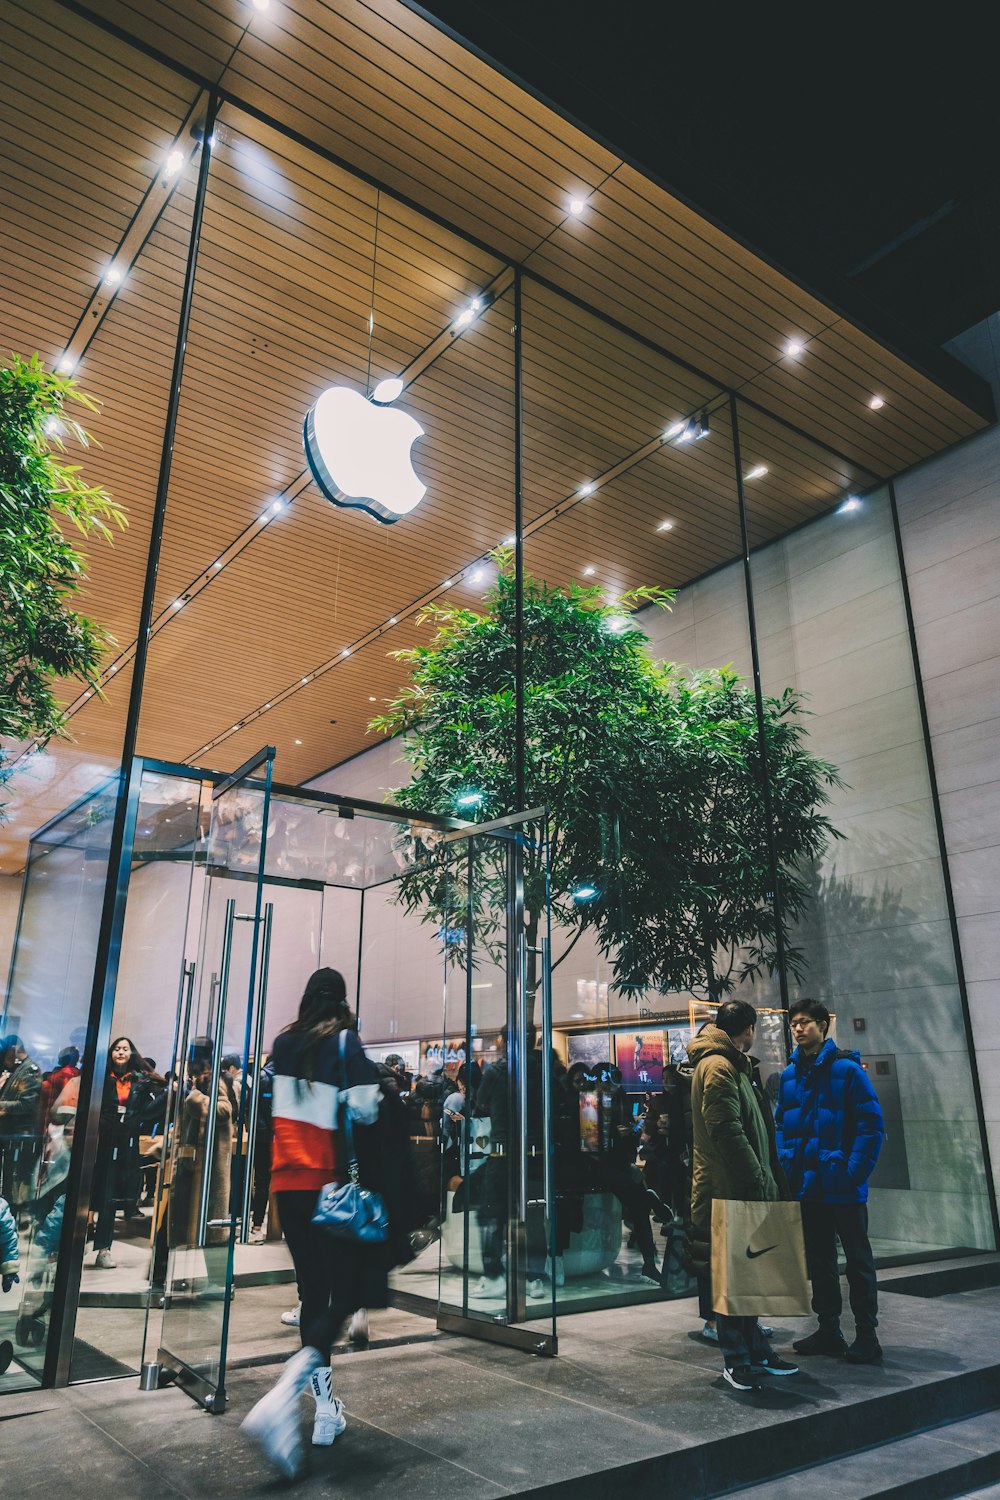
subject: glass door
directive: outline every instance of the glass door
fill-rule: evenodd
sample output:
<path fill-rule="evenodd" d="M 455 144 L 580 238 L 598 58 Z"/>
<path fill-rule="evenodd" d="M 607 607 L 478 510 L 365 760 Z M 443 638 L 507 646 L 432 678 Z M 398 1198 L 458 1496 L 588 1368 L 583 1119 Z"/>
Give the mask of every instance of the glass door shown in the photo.
<path fill-rule="evenodd" d="M 268 747 L 215 788 L 205 845 L 200 937 L 197 958 L 184 986 L 174 1059 L 166 1213 L 168 1250 L 159 1366 L 209 1411 L 225 1410 L 225 1374 L 236 1241 L 241 1235 L 247 1185 L 245 1143 L 251 1107 L 247 1082 L 261 1041 L 270 925 L 263 880 L 270 809 L 273 750 Z"/>
<path fill-rule="evenodd" d="M 443 835 L 441 852 L 445 1007 L 443 1057 L 462 1058 L 450 1097 L 445 1100 L 438 1327 L 550 1355 L 556 1354 L 556 1253 L 554 1123 L 555 1060 L 553 1056 L 549 954 L 549 886 L 547 830 L 545 814 L 538 810 Z"/>

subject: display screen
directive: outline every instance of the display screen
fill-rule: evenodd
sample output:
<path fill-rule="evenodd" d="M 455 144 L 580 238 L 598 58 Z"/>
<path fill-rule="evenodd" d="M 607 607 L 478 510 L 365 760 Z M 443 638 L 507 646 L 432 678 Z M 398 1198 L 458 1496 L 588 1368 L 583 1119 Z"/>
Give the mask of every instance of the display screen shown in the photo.
<path fill-rule="evenodd" d="M 640 1093 L 646 1090 L 661 1091 L 663 1082 L 664 1050 L 663 1030 L 618 1032 L 615 1036 L 616 1064 L 622 1075 L 622 1085 L 627 1093 Z"/>

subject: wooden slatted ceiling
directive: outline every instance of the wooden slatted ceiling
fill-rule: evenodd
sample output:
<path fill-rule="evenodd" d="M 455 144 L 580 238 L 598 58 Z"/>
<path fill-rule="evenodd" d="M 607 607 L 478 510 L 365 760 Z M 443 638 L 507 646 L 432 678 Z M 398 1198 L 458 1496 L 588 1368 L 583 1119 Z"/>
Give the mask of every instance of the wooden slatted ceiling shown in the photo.
<path fill-rule="evenodd" d="M 890 395 L 901 364 L 872 345 L 872 368 L 890 405 L 878 420 L 857 411 L 859 334 L 577 131 L 394 3 L 283 6 L 287 33 L 251 34 L 226 78 L 227 87 L 268 91 L 268 109 L 290 121 L 315 104 L 332 150 L 363 165 L 359 151 L 378 152 L 382 175 L 475 233 L 475 215 L 507 254 L 552 238 L 529 264 L 643 332 L 730 360 L 752 394 L 804 411 L 819 433 L 873 464 L 909 462 L 917 428 L 939 447 L 970 421 L 966 411 L 905 370 L 908 405 Z M 376 189 L 227 105 L 212 171 L 158 591 L 160 606 L 175 598 L 302 468 L 301 414 L 331 380 L 364 382 Z M 428 432 L 415 457 L 431 489 L 422 511 L 389 531 L 307 492 L 154 639 L 141 728 L 142 749 L 182 760 L 277 692 L 494 545 L 512 529 L 512 317 L 509 297 L 457 342 L 408 392 L 407 404 Z M 51 2 L 28 11 L 13 5 L 25 95 L 8 94 L 19 219 L 6 241 L 19 343 L 56 357 L 189 103 L 193 89 Z M 528 523 L 714 394 L 712 385 L 529 280 L 524 286 L 525 507 Z M 113 551 L 94 548 L 84 605 L 128 643 L 135 631 L 193 184 L 183 182 L 85 358 L 84 383 L 106 402 L 88 471 L 128 505 L 132 526 Z M 725 412 L 705 444 L 662 451 L 529 539 L 526 564 L 555 583 L 579 575 L 589 561 L 608 589 L 655 581 L 676 586 L 733 556 L 739 541 Z M 500 268 L 498 259 L 383 194 L 379 224 L 372 376 L 400 370 Z M 283 780 L 304 779 L 364 747 L 371 697 L 393 697 L 403 674 L 386 653 L 419 638 L 410 619 L 221 744 L 208 760 L 231 767 L 267 738 L 279 744 Z M 744 470 L 764 461 L 771 473 L 749 493 L 751 542 L 759 543 L 814 515 L 866 479 L 767 418 L 742 412 Z M 121 744 L 128 670 L 72 721 L 77 744 L 51 754 L 30 815 L 1 838 L 3 869 L 20 860 L 24 832 L 64 805 L 83 768 L 113 763 Z M 201 74 L 225 61 L 246 6 L 181 3 L 140 24 L 157 45 L 185 46 Z M 792 333 L 812 339 L 800 366 L 771 368 L 779 343 Z M 566 196 L 603 182 L 583 222 L 561 223 Z M 48 52 L 79 61 L 46 94 L 38 63 Z M 119 24 L 141 23 L 134 7 L 101 3 Z M 415 108 L 420 120 L 403 153 L 398 135 Z M 19 129 L 24 116 L 40 119 L 34 143 Z M 132 133 L 128 91 L 144 100 Z M 128 93 L 110 86 L 126 69 Z"/>
<path fill-rule="evenodd" d="M 253 22 L 223 77 L 224 87 L 476 235 L 698 365 L 719 381 L 745 386 L 881 475 L 891 473 L 984 424 L 981 418 L 773 268 L 395 0 L 299 0 Z M 235 0 L 214 8 L 194 0 L 159 7 L 156 21 L 138 18 L 137 7 L 98 0 L 98 10 L 175 54 L 182 30 L 231 38 L 246 9 Z M 790 367 L 782 359 L 784 344 L 792 335 L 815 341 L 805 359 Z M 573 192 L 592 195 L 583 219 L 566 221 L 565 202 Z M 876 418 L 866 404 L 876 389 L 888 403 Z"/>

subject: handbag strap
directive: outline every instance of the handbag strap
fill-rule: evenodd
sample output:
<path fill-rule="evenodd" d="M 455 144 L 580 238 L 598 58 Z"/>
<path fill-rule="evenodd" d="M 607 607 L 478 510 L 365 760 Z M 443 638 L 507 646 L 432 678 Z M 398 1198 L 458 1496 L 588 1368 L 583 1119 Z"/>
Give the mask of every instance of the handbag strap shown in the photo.
<path fill-rule="evenodd" d="M 338 1127 L 341 1133 L 346 1153 L 349 1178 L 355 1185 L 359 1185 L 359 1166 L 354 1141 L 350 1108 L 347 1100 L 346 1031 L 342 1028 L 339 1034 L 339 1050 L 341 1089 L 338 1104 Z"/>

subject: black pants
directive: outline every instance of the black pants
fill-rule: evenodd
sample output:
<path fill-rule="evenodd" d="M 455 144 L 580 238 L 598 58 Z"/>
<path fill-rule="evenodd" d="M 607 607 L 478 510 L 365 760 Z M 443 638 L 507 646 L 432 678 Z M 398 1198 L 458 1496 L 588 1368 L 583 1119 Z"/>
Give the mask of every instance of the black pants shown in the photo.
<path fill-rule="evenodd" d="M 724 1365 L 728 1368 L 749 1364 L 774 1354 L 770 1344 L 761 1331 L 756 1316 L 732 1316 L 716 1314 L 716 1323 Z"/>
<path fill-rule="evenodd" d="M 326 1360 L 348 1317 L 362 1304 L 359 1291 L 365 1247 L 329 1236 L 310 1222 L 316 1207 L 317 1189 L 302 1191 L 285 1191 L 276 1194 L 280 1224 L 293 1261 L 301 1301 L 300 1332 L 302 1345 L 316 1348 Z"/>
<path fill-rule="evenodd" d="M 251 1218 L 253 1226 L 262 1226 L 265 1222 L 270 1191 L 271 1171 L 271 1132 L 258 1132 L 254 1154 L 252 1201 L 251 1210 Z"/>
<path fill-rule="evenodd" d="M 877 1277 L 867 1231 L 868 1217 L 866 1204 L 830 1204 L 805 1200 L 801 1202 L 803 1229 L 808 1266 L 812 1287 L 812 1306 L 822 1329 L 838 1328 L 842 1307 L 837 1245 L 838 1237 L 844 1251 L 850 1303 L 858 1335 L 874 1334 L 877 1324 Z"/>

